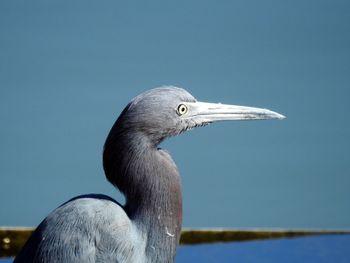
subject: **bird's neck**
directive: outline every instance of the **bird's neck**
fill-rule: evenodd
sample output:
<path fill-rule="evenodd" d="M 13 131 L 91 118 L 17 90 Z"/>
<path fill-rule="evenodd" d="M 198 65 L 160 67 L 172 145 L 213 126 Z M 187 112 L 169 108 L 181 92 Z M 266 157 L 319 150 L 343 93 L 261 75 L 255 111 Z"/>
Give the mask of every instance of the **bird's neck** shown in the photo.
<path fill-rule="evenodd" d="M 151 262 L 172 262 L 180 236 L 182 219 L 182 201 L 180 177 L 176 165 L 168 153 L 157 148 L 140 135 L 136 134 L 132 136 L 126 136 L 130 139 L 122 138 L 115 141 L 115 148 L 111 153 L 115 156 L 112 170 L 114 174 L 106 174 L 108 179 L 120 189 L 124 194 L 126 198 L 125 210 L 132 221 L 147 238 L 146 245 L 146 253 Z M 108 154 L 106 146 L 104 155 Z M 119 142 L 120 140 L 124 142 L 122 146 Z M 113 159 L 113 155 L 109 157 Z"/>

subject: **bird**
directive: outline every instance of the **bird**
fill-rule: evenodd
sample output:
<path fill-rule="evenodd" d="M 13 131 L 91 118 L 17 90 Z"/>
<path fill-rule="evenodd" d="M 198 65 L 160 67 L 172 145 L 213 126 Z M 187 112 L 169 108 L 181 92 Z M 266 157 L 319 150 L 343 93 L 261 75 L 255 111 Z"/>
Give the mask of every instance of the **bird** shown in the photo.
<path fill-rule="evenodd" d="M 49 263 L 77 262 L 92 263 L 102 262 L 125 263 L 170 263 L 175 261 L 176 250 L 180 238 L 182 222 L 182 205 L 181 182 L 179 171 L 170 154 L 159 146 L 161 142 L 168 138 L 197 127 L 204 126 L 216 121 L 282 119 L 286 117 L 278 113 L 267 109 L 197 101 L 187 90 L 174 86 L 164 86 L 145 91 L 130 101 L 115 122 L 108 135 L 103 148 L 103 166 L 106 178 L 112 184 L 125 196 L 125 205 L 120 204 L 112 198 L 102 194 L 89 194 L 75 197 L 52 211 L 38 226 L 15 259 L 13 263 Z"/>

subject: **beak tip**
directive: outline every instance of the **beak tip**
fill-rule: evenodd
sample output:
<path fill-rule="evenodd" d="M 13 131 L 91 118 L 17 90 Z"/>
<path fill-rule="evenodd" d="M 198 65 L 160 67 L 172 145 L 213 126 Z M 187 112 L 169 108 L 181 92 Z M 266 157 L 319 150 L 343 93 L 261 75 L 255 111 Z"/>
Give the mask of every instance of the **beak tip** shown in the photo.
<path fill-rule="evenodd" d="M 279 119 L 281 120 L 286 119 L 286 116 L 285 116 L 281 114 L 279 115 L 281 115 Z"/>
<path fill-rule="evenodd" d="M 282 120 L 286 118 L 287 117 L 277 112 L 269 110 L 266 110 L 269 114 L 271 119 L 275 119 Z"/>
<path fill-rule="evenodd" d="M 286 118 L 287 117 L 281 114 L 278 114 L 277 119 L 282 120 Z"/>

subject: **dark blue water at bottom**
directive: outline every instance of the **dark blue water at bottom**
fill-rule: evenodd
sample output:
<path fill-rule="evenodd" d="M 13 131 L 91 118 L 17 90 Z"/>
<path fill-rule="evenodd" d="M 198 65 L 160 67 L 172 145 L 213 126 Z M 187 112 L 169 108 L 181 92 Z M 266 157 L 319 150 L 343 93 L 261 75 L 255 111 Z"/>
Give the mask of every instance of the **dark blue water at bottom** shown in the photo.
<path fill-rule="evenodd" d="M 192 262 L 211 263 L 229 263 L 233 262 L 238 263 L 242 262 L 277 263 L 283 262 L 285 263 L 294 262 L 323 263 L 329 262 L 346 263 L 350 262 L 350 235 L 323 235 L 319 236 L 314 236 L 285 239 L 281 239 L 228 243 L 224 243 L 205 245 L 180 246 L 177 254 L 176 263 L 188 263 Z M 0 263 L 10 263 L 14 259 L 0 259 Z"/>
<path fill-rule="evenodd" d="M 225 263 L 254 262 L 265 263 L 273 263 L 306 262 L 310 263 L 335 262 L 340 263 L 345 262 L 350 263 L 350 235 L 323 235 L 321 236 L 314 236 L 285 239 L 280 239 L 256 241 L 207 245 L 184 246 L 179 249 L 177 255 L 176 263 L 198 262 L 205 263 L 212 263 L 216 262 Z"/>

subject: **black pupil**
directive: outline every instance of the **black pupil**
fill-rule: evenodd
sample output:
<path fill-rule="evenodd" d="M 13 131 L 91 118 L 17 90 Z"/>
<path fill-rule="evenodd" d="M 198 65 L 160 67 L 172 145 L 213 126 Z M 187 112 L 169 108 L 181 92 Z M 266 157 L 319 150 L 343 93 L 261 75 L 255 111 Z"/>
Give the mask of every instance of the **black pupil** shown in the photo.
<path fill-rule="evenodd" d="M 179 105 L 179 106 L 178 110 L 179 114 L 184 114 L 186 111 L 186 107 L 183 105 Z"/>

